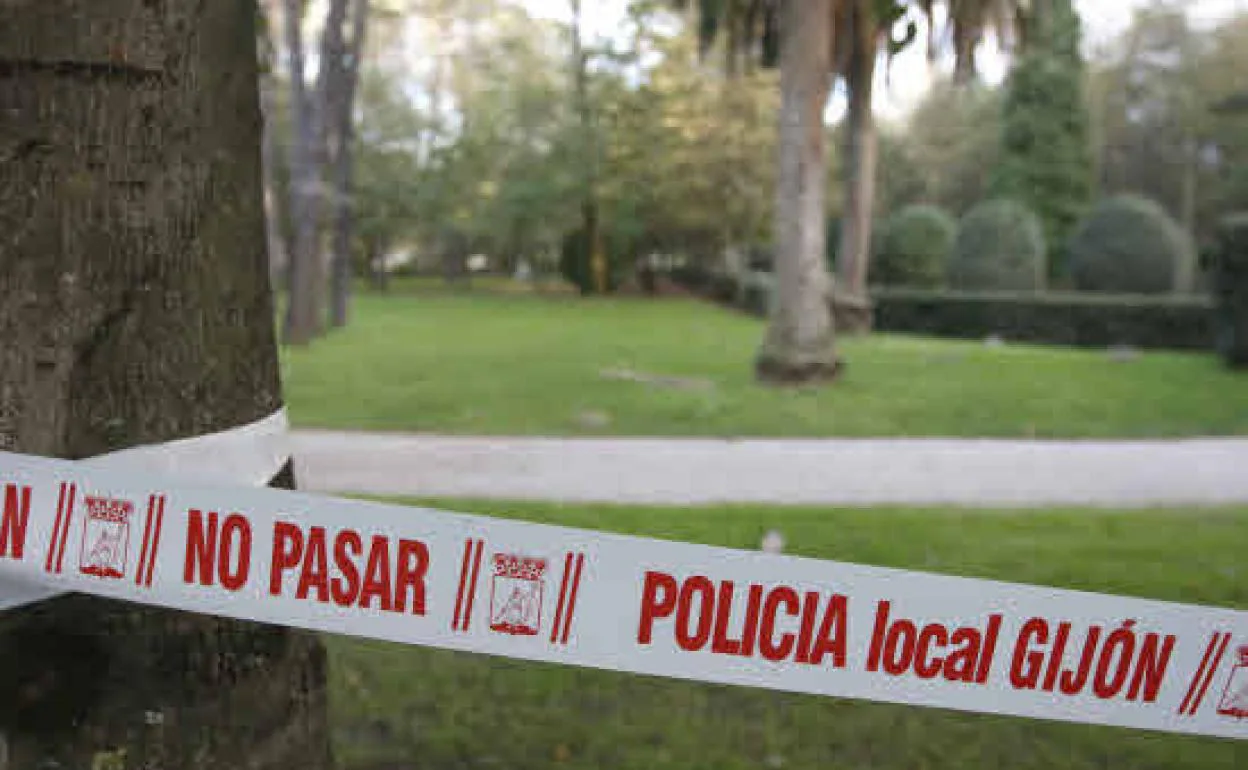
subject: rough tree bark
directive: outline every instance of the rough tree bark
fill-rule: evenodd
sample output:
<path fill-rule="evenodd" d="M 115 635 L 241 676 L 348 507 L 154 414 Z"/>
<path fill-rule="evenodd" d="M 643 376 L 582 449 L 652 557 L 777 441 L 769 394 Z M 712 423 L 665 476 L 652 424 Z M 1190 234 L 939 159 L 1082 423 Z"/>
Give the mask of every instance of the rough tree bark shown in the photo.
<path fill-rule="evenodd" d="M 836 351 L 834 323 L 828 301 L 830 277 L 825 264 L 826 225 L 825 220 L 826 166 L 823 118 L 832 81 L 832 0 L 784 0 L 781 10 L 781 103 L 779 133 L 779 171 L 775 218 L 777 294 L 766 335 L 755 362 L 756 375 L 764 382 L 795 383 L 833 379 L 842 367 Z"/>
<path fill-rule="evenodd" d="M 345 57 L 337 62 L 332 82 L 335 94 L 326 101 L 333 105 L 331 118 L 334 122 L 331 146 L 331 184 L 333 195 L 333 227 L 331 253 L 331 305 L 330 322 L 333 327 L 345 327 L 348 317 L 352 271 L 351 249 L 353 237 L 352 203 L 354 122 L 353 111 L 368 22 L 369 0 L 354 0 L 351 16 L 351 35 L 345 46 Z"/>
<path fill-rule="evenodd" d="M 321 175 L 317 161 L 321 142 L 317 131 L 316 109 L 306 85 L 302 28 L 304 0 L 284 0 L 284 22 L 288 62 L 293 135 L 289 152 L 289 207 L 294 233 L 289 256 L 287 309 L 284 327 L 285 341 L 298 345 L 307 344 L 322 331 L 323 272 L 320 268 L 319 236 Z"/>
<path fill-rule="evenodd" d="M 254 5 L 250 0 L 8 0 L 0 12 L 0 297 L 0 448 L 73 460 L 121 448 L 220 430 L 261 418 L 281 405 L 265 250 Z M 0 616 L 0 721 L 12 768 L 194 768 L 198 770 L 329 768 L 323 650 L 313 637 L 287 630 L 70 594 Z M 293 485 L 289 466 L 273 484 Z"/>
<path fill-rule="evenodd" d="M 860 300 L 866 298 L 875 197 L 878 145 L 877 131 L 873 113 L 873 96 L 877 57 L 875 30 L 876 24 L 870 13 L 869 2 L 857 4 L 853 39 L 848 41 L 847 62 L 845 80 L 848 93 L 844 180 L 845 198 L 838 252 L 837 276 L 840 289 L 851 298 Z"/>

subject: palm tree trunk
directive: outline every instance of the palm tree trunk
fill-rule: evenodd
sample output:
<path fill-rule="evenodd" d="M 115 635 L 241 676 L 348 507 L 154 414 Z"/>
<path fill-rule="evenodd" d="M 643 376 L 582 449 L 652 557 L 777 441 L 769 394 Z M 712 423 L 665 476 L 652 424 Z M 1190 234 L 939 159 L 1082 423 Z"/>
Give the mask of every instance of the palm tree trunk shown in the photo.
<path fill-rule="evenodd" d="M 766 335 L 755 362 L 756 375 L 764 382 L 795 383 L 835 378 L 840 369 L 833 321 L 828 301 L 830 279 L 826 267 L 826 162 L 823 118 L 831 85 L 832 0 L 785 0 L 782 7 L 781 85 L 782 97 L 779 131 L 779 173 L 775 211 L 776 265 L 777 291 Z"/>
<path fill-rule="evenodd" d="M 873 113 L 873 97 L 876 57 L 874 34 L 855 35 L 846 73 L 848 97 L 845 173 L 845 200 L 838 252 L 837 275 L 839 286 L 849 297 L 860 300 L 866 298 L 874 210 L 877 169 L 878 135 Z"/>
<path fill-rule="evenodd" d="M 0 276 L 6 299 L 0 309 L 0 446 L 20 452 L 71 459 L 238 426 L 271 413 L 282 404 L 263 220 L 260 119 L 253 4 L 247 2 L 44 0 L 37 6 L 0 3 L 0 105 L 7 105 L 0 135 L 6 182 L 0 189 L 0 232 L 6 233 Z M 277 628 L 70 594 L 0 616 L 0 729 L 6 737 L 8 767 L 328 770 L 324 652 L 315 637 Z M 272 484 L 293 486 L 289 466 Z"/>

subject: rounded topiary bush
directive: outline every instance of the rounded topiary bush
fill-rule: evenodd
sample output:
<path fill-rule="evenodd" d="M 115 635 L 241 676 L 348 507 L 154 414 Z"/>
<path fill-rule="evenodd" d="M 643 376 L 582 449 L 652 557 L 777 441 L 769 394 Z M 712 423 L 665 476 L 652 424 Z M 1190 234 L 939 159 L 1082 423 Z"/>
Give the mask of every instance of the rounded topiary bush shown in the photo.
<path fill-rule="evenodd" d="M 928 205 L 911 205 L 900 209 L 888 219 L 876 245 L 872 268 L 872 281 L 881 285 L 920 288 L 937 288 L 944 283 L 945 265 L 957 234 L 957 224 L 953 217 L 939 207 Z"/>
<path fill-rule="evenodd" d="M 961 219 L 947 265 L 947 279 L 951 288 L 976 291 L 1032 291 L 1044 288 L 1045 282 L 1047 248 L 1042 224 L 1033 212 L 1021 203 L 1006 199 L 996 199 L 979 203 Z"/>
<path fill-rule="evenodd" d="M 1085 218 L 1072 237 L 1069 246 L 1071 276 L 1077 289 L 1085 291 L 1127 293 L 1166 293 L 1176 288 L 1176 278 L 1181 268 L 1190 268 L 1194 260 L 1193 246 L 1189 237 L 1158 203 L 1138 196 L 1122 195 L 1103 200 Z"/>

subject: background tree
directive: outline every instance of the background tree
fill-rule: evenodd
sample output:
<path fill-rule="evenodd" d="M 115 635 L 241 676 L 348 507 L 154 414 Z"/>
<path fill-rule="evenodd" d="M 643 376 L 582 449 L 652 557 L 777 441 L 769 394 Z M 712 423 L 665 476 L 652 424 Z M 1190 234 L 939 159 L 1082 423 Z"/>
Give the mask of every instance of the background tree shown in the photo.
<path fill-rule="evenodd" d="M 132 446 L 219 431 L 262 418 L 282 405 L 262 208 L 261 139 L 254 4 L 240 2 L 47 0 L 38 4 L 0 4 L 0 47 L 7 55 L 0 87 L 0 155 L 9 183 L 0 188 L 0 286 L 7 300 L 0 305 L 0 447 L 20 452 L 75 460 Z M 69 594 L 0 616 L 0 727 L 8 738 L 8 765 L 17 768 L 110 766 L 224 769 L 330 768 L 323 653 L 317 638 L 302 632 Z M 272 484 L 292 485 L 289 465 Z"/>
<path fill-rule="evenodd" d="M 1049 249 L 1049 279 L 1064 279 L 1067 273 L 1066 242 L 1089 204 L 1093 190 L 1088 116 L 1083 91 L 1085 74 L 1081 46 L 1081 22 L 1070 0 L 1038 0 L 1019 13 L 1022 49 L 1011 70 L 1005 89 L 1001 129 L 1000 154 L 990 187 L 990 195 L 1021 201 L 1037 214 L 1043 224 Z"/>
<path fill-rule="evenodd" d="M 875 218 L 876 186 L 879 143 L 874 113 L 874 89 L 878 62 L 881 56 L 889 56 L 907 46 L 918 30 L 911 20 L 903 37 L 897 41 L 893 37 L 893 30 L 905 15 L 905 6 L 890 1 L 872 0 L 842 0 L 839 15 L 834 23 L 836 66 L 844 82 L 847 99 L 844 136 L 845 142 L 842 185 L 843 193 L 836 264 L 838 281 L 848 300 L 859 304 L 865 300 Z"/>
<path fill-rule="evenodd" d="M 1104 195 L 1131 193 L 1154 199 L 1202 244 L 1213 242 L 1221 215 L 1248 202 L 1248 176 L 1241 161 L 1248 156 L 1248 130 L 1242 120 L 1209 108 L 1243 87 L 1242 74 L 1248 66 L 1248 13 L 1235 14 L 1210 29 L 1193 25 L 1181 3 L 1157 2 L 1137 12 L 1130 27 L 1095 54 L 1089 75 L 1088 97 L 1093 121 L 1098 186 Z"/>
<path fill-rule="evenodd" d="M 304 0 L 285 0 L 283 8 L 291 123 L 294 134 L 289 146 L 289 208 L 293 232 L 288 269 L 289 287 L 284 329 L 285 341 L 292 344 L 307 344 L 322 330 L 321 310 L 323 306 L 323 274 L 320 263 L 319 235 L 320 221 L 320 146 L 322 138 L 312 93 L 306 83 L 304 39 L 303 32 Z M 346 0 L 331 0 L 331 14 L 336 15 Z"/>
<path fill-rule="evenodd" d="M 839 371 L 833 322 L 826 301 L 831 285 L 825 269 L 826 164 L 825 135 L 822 126 L 828 93 L 837 75 L 845 76 L 855 109 L 846 137 L 854 159 L 847 162 L 845 201 L 849 209 L 841 224 L 842 243 L 855 243 L 855 253 L 837 261 L 851 278 L 850 291 L 865 281 L 875 169 L 869 85 L 884 40 L 887 53 L 896 53 L 913 39 L 917 30 L 909 5 L 898 0 L 828 0 L 800 3 L 790 0 L 777 3 L 706 0 L 699 4 L 700 27 L 706 44 L 722 34 L 735 55 L 761 55 L 765 64 L 779 62 L 781 94 L 778 185 L 775 233 L 777 296 L 765 341 L 756 360 L 756 370 L 763 379 L 788 381 L 825 378 Z M 1001 18 L 1014 4 L 1003 0 L 949 3 L 957 71 L 962 78 L 974 69 L 974 52 L 990 28 L 1005 25 Z M 915 7 L 934 23 L 937 3 L 920 1 Z M 936 35 L 929 37 L 934 57 Z"/>
<path fill-rule="evenodd" d="M 881 205 L 885 211 L 893 211 L 905 204 L 926 203 L 937 205 L 959 216 L 988 196 L 990 177 L 998 159 L 1001 135 L 1001 90 L 978 83 L 959 85 L 947 79 L 937 81 L 908 117 L 902 129 L 889 138 L 889 145 L 881 155 Z M 889 170 L 904 164 L 918 179 L 906 188 L 887 184 L 890 175 L 899 175 L 901 170 Z"/>
<path fill-rule="evenodd" d="M 354 0 L 350 8 L 349 35 L 324 63 L 326 74 L 323 99 L 324 118 L 327 122 L 326 145 L 329 164 L 329 183 L 332 219 L 330 302 L 330 323 L 334 328 L 346 325 L 352 275 L 352 249 L 354 224 L 352 198 L 354 177 L 353 158 L 356 95 L 369 17 L 370 0 Z"/>

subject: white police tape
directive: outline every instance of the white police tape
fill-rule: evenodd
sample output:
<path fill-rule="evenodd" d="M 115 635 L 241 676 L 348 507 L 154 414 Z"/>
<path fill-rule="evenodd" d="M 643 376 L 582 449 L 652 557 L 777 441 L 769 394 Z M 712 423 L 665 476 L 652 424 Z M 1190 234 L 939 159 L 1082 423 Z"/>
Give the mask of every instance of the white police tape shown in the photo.
<path fill-rule="evenodd" d="M 733 550 L 284 491 L 181 482 L 145 472 L 0 453 L 0 576 L 25 583 L 184 610 L 411 644 L 707 682 L 986 713 L 1241 739 L 1248 738 L 1248 616 L 1246 612 Z"/>
<path fill-rule="evenodd" d="M 85 466 L 106 470 L 134 470 L 197 481 L 235 485 L 264 486 L 278 474 L 291 457 L 288 417 L 284 407 L 262 419 L 226 430 L 160 443 L 133 447 L 79 461 Z M 52 598 L 62 592 L 44 586 L 0 579 L 0 612 Z"/>

